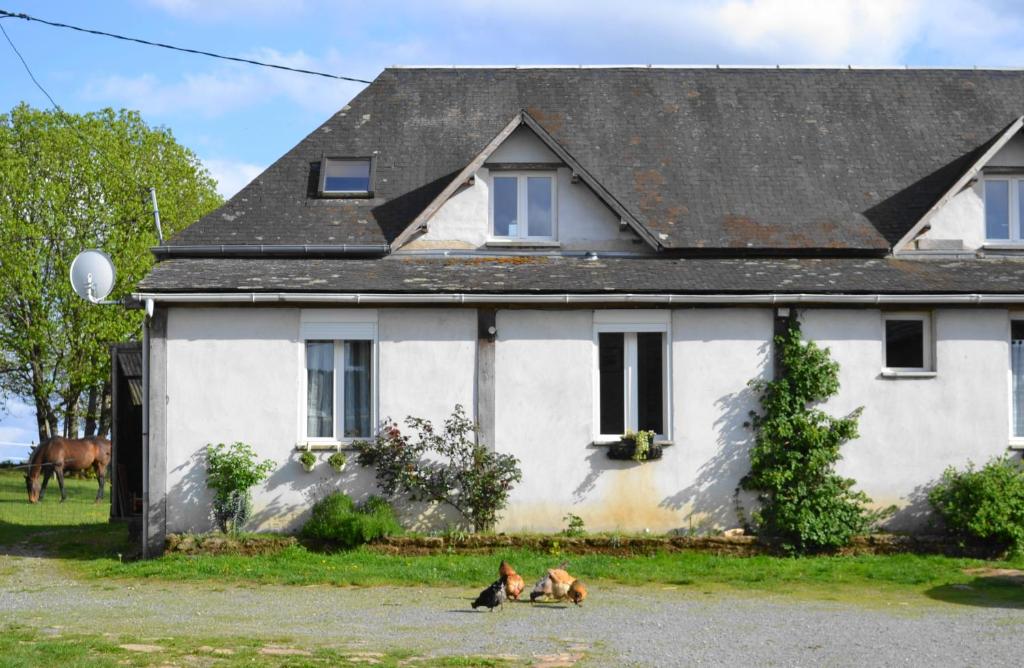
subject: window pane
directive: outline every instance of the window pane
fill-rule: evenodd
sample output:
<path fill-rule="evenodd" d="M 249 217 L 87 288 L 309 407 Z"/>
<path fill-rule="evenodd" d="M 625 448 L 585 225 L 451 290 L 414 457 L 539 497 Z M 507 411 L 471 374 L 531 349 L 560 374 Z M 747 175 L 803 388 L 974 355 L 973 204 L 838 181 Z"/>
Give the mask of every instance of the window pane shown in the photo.
<path fill-rule="evenodd" d="M 625 430 L 624 363 L 624 335 L 620 333 L 599 333 L 600 434 L 622 434 Z"/>
<path fill-rule="evenodd" d="M 368 437 L 371 433 L 371 342 L 367 340 L 344 342 L 344 437 Z"/>
<path fill-rule="evenodd" d="M 985 185 L 985 203 L 986 235 L 987 239 L 1009 239 L 1009 181 L 986 180 Z"/>
<path fill-rule="evenodd" d="M 369 190 L 370 172 L 370 160 L 333 160 L 327 159 L 325 167 L 325 173 L 324 192 L 365 192 Z"/>
<path fill-rule="evenodd" d="M 1017 437 L 1024 437 L 1024 321 L 1013 321 L 1011 325 L 1011 359 L 1012 381 L 1013 435 Z"/>
<path fill-rule="evenodd" d="M 1017 182 L 1018 188 L 1017 205 L 1018 203 L 1018 217 L 1017 221 L 1018 225 L 1018 238 L 1024 241 L 1024 179 Z"/>
<path fill-rule="evenodd" d="M 886 351 L 886 366 L 890 368 L 898 368 L 921 369 L 924 365 L 924 322 L 920 320 L 906 320 L 890 319 L 885 321 Z"/>
<path fill-rule="evenodd" d="M 663 397 L 663 333 L 642 332 L 637 334 L 638 430 L 651 430 L 658 434 L 664 434 L 663 423 L 664 402 Z"/>
<path fill-rule="evenodd" d="M 494 207 L 494 235 L 500 237 L 518 237 L 517 216 L 517 177 L 495 177 L 493 181 L 494 191 L 493 195 Z"/>
<path fill-rule="evenodd" d="M 552 179 L 548 177 L 527 177 L 527 183 L 529 237 L 552 237 Z"/>
<path fill-rule="evenodd" d="M 333 437 L 333 411 L 334 405 L 333 382 L 333 367 L 334 343 L 330 341 L 306 341 L 307 394 L 307 437 Z"/>

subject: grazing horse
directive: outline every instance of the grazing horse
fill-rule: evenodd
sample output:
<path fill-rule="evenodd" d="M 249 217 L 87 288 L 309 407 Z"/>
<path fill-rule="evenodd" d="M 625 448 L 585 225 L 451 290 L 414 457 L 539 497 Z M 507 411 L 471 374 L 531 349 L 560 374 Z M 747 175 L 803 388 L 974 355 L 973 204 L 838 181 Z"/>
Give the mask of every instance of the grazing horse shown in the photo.
<path fill-rule="evenodd" d="M 111 457 L 111 444 L 109 440 L 96 437 L 80 439 L 71 439 L 60 437 L 54 437 L 38 445 L 30 457 L 29 470 L 25 477 L 27 490 L 30 504 L 41 501 L 51 476 L 56 476 L 60 487 L 62 503 L 66 498 L 64 479 L 64 471 L 78 471 L 92 468 L 98 477 L 99 488 L 96 498 L 97 504 L 103 497 L 105 473 Z"/>

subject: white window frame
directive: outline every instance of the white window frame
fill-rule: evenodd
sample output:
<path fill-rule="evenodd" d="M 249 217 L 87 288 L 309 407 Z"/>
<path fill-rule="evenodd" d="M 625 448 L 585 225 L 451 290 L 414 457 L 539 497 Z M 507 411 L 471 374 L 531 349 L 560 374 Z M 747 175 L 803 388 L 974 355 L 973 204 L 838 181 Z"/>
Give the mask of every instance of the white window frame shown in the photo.
<path fill-rule="evenodd" d="M 881 351 L 883 367 L 883 375 L 895 377 L 903 376 L 910 377 L 930 377 L 935 375 L 934 337 L 931 312 L 882 312 L 882 344 Z M 914 320 L 923 322 L 922 333 L 922 367 L 888 367 L 886 357 L 887 343 L 886 323 L 890 320 Z"/>
<path fill-rule="evenodd" d="M 604 333 L 620 333 L 625 335 L 624 364 L 626 368 L 624 375 L 624 426 L 626 430 L 636 431 L 638 426 L 637 355 L 636 333 L 655 332 L 663 334 L 662 369 L 663 433 L 655 435 L 655 441 L 671 441 L 672 436 L 671 357 L 671 324 L 669 311 L 647 310 L 625 310 L 610 309 L 594 311 L 592 370 L 593 398 L 593 439 L 595 443 L 610 443 L 620 441 L 622 434 L 600 434 L 600 408 L 599 334 Z"/>
<path fill-rule="evenodd" d="M 368 156 L 358 156 L 336 157 L 322 156 L 321 161 L 318 190 L 321 197 L 333 198 L 361 198 L 372 197 L 374 190 L 375 162 L 373 158 Z M 368 175 L 367 190 L 333 190 L 327 189 L 327 162 L 365 162 L 368 166 Z"/>
<path fill-rule="evenodd" d="M 310 309 L 301 312 L 298 342 L 299 372 L 297 447 L 301 449 L 335 449 L 347 446 L 356 440 L 371 438 L 379 422 L 379 350 L 377 328 L 377 314 L 376 310 Z M 371 344 L 371 367 L 370 371 L 371 395 L 371 433 L 364 437 L 344 437 L 343 432 L 344 410 L 344 341 L 368 340 Z M 307 432 L 308 424 L 308 381 L 306 363 L 306 341 L 334 341 L 334 365 L 333 382 L 334 414 L 333 435 L 329 437 L 310 437 Z"/>
<path fill-rule="evenodd" d="M 982 224 L 984 228 L 985 244 L 1024 244 L 1024 238 L 1021 234 L 1020 203 L 1020 190 L 1024 181 L 1024 175 L 995 175 L 984 177 L 982 185 L 983 213 Z M 1008 182 L 1009 199 L 1008 204 L 1008 216 L 1009 238 L 988 238 L 987 219 L 988 204 L 987 183 L 997 181 Z"/>
<path fill-rule="evenodd" d="M 1012 363 L 1012 346 L 1010 349 L 1007 371 L 1009 398 L 1008 406 L 1009 444 L 1013 449 L 1024 449 L 1024 435 L 1019 436 L 1014 433 L 1015 428 L 1014 415 L 1014 389 Z M 1011 312 L 1008 324 L 1007 339 L 1008 343 L 1012 343 L 1012 327 L 1015 322 L 1024 323 L 1024 312 Z"/>
<path fill-rule="evenodd" d="M 557 171 L 518 171 L 492 170 L 488 178 L 489 194 L 489 239 L 494 240 L 518 240 L 553 241 L 558 238 L 558 186 Z M 527 179 L 531 177 L 543 177 L 551 179 L 551 236 L 529 236 L 528 203 L 528 184 Z M 517 236 L 496 236 L 494 227 L 495 189 L 494 179 L 499 178 L 517 178 Z"/>

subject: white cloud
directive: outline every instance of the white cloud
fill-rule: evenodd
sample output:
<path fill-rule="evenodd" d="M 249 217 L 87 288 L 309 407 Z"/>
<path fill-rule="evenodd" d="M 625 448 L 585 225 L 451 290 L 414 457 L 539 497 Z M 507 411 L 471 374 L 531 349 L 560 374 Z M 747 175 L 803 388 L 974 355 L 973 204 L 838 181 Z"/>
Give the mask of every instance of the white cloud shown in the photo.
<path fill-rule="evenodd" d="M 180 18 L 206 22 L 229 20 L 236 21 L 240 18 L 279 18 L 283 16 L 293 16 L 303 11 L 305 2 L 300 0 L 148 0 L 148 4 Z"/>
<path fill-rule="evenodd" d="M 204 73 L 186 73 L 177 81 L 165 82 L 150 74 L 134 77 L 113 75 L 88 81 L 82 93 L 83 97 L 109 104 L 113 101 L 148 114 L 163 115 L 182 112 L 193 113 L 212 118 L 256 104 L 263 104 L 274 98 L 284 98 L 294 105 L 320 113 L 332 113 L 341 107 L 361 88 L 361 84 L 241 64 L 226 64 Z M 331 49 L 323 58 L 314 58 L 302 52 L 286 54 L 270 49 L 262 49 L 243 56 L 265 62 L 318 71 L 343 71 L 341 55 Z"/>
<path fill-rule="evenodd" d="M 218 184 L 218 191 L 226 200 L 234 195 L 263 171 L 265 167 L 245 162 L 219 159 L 203 159 L 203 163 L 209 171 Z"/>

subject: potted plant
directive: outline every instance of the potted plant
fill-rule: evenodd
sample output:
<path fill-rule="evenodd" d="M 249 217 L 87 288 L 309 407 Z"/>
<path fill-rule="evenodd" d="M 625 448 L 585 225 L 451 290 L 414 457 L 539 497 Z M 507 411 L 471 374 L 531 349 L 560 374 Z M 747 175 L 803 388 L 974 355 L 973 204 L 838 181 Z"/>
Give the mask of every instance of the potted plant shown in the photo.
<path fill-rule="evenodd" d="M 327 460 L 329 465 L 333 468 L 336 473 L 340 473 L 344 468 L 347 462 L 347 458 L 346 454 L 340 451 L 336 451 Z"/>
<path fill-rule="evenodd" d="M 299 456 L 298 460 L 306 472 L 312 472 L 316 464 L 317 459 L 313 452 L 306 450 Z"/>
<path fill-rule="evenodd" d="M 650 430 L 641 430 L 636 432 L 627 430 L 618 443 L 614 443 L 609 446 L 608 454 L 609 458 L 621 460 L 631 460 L 639 462 L 660 459 L 662 455 L 662 447 L 654 444 L 655 432 Z"/>

